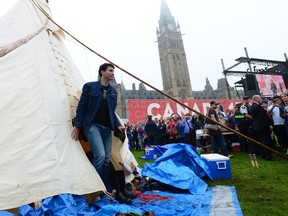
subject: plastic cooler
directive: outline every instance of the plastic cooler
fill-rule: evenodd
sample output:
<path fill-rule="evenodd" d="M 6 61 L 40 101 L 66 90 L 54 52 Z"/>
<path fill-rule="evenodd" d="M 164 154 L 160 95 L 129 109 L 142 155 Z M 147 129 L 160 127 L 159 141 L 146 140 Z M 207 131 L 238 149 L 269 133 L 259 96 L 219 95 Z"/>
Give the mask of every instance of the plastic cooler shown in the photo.
<path fill-rule="evenodd" d="M 211 172 L 214 179 L 214 180 L 219 179 L 231 179 L 232 175 L 231 171 L 230 158 L 219 154 L 213 153 L 210 154 L 201 154 L 201 157 L 202 159 L 210 169 Z"/>
<path fill-rule="evenodd" d="M 145 159 L 148 160 L 153 160 L 157 158 L 157 154 L 155 153 L 154 148 L 150 147 L 149 148 L 145 148 Z"/>

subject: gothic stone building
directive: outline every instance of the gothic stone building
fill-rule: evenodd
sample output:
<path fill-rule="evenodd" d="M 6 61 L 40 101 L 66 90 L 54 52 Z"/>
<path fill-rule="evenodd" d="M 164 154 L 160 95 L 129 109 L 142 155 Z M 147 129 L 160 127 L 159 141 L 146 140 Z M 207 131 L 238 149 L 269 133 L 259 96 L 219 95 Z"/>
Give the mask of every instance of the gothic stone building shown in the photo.
<path fill-rule="evenodd" d="M 203 91 L 192 91 L 191 83 L 186 56 L 179 23 L 176 22 L 165 0 L 161 0 L 161 7 L 159 25 L 156 31 L 158 46 L 163 88 L 163 92 L 176 99 L 213 99 L 228 98 L 228 93 L 226 83 L 224 78 L 218 80 L 218 85 L 216 90 L 213 89 L 209 82 L 208 78 L 206 78 L 206 84 Z M 140 83 L 137 90 L 134 83 L 131 90 L 126 90 L 124 83 L 118 84 L 114 80 L 111 84 L 117 88 L 118 94 L 118 102 L 117 113 L 123 118 L 127 118 L 126 99 L 165 99 L 162 93 L 152 90 L 147 90 L 142 82 Z M 231 98 L 236 98 L 235 90 L 229 86 L 230 90 Z"/>

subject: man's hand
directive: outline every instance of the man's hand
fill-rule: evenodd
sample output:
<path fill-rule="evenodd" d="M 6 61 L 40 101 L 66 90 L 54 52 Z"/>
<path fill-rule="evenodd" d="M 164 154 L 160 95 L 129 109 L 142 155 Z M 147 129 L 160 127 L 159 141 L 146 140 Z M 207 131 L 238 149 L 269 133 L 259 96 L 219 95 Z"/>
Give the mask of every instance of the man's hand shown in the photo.
<path fill-rule="evenodd" d="M 124 132 L 126 128 L 124 126 L 120 125 L 119 127 L 118 125 L 118 130 L 122 132 Z"/>
<path fill-rule="evenodd" d="M 79 135 L 80 129 L 78 127 L 74 126 L 72 130 L 71 135 L 72 139 L 77 141 L 79 139 Z"/>

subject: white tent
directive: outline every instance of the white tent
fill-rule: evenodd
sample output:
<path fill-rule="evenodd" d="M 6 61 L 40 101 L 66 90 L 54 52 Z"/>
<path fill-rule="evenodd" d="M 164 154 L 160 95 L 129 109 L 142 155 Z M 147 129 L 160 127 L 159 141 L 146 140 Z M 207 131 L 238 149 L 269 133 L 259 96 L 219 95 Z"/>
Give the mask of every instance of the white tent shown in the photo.
<path fill-rule="evenodd" d="M 75 112 L 78 96 L 83 84 L 83 80 L 68 53 L 61 39 L 63 35 L 60 30 L 47 19 L 34 4 L 32 0 L 19 0 L 17 4 L 6 14 L 0 20 L 0 69 L 0 91 L 2 95 L 0 106 L 0 206 L 0 210 L 16 207 L 61 193 L 84 194 L 105 190 L 105 187 L 94 168 L 88 160 L 79 142 L 73 141 L 70 136 L 72 126 L 71 117 Z M 36 1 L 48 12 L 50 12 L 45 0 Z"/>

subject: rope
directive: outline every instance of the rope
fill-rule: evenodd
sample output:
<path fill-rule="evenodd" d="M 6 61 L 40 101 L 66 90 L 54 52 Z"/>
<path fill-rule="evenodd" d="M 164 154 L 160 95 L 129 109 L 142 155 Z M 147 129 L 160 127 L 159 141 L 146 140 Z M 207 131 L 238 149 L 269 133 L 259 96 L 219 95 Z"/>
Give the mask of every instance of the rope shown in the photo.
<path fill-rule="evenodd" d="M 172 97 L 164 92 L 160 90 L 148 83 L 134 75 L 118 65 L 95 51 L 83 43 L 71 34 L 52 19 L 49 15 L 39 4 L 34 1 L 36 0 L 32 0 L 32 1 L 41 12 L 54 24 L 72 38 L 80 44 L 101 58 L 108 62 L 112 64 L 117 68 L 139 81 L 168 98 L 186 108 L 193 112 L 194 112 L 203 117 L 226 129 L 231 132 L 240 136 L 240 137 L 244 138 L 261 147 L 282 157 L 283 158 L 288 160 L 288 156 L 273 149 L 249 137 L 244 135 L 237 131 L 227 126 L 222 124 L 207 116 L 191 108 L 185 104 Z"/>

